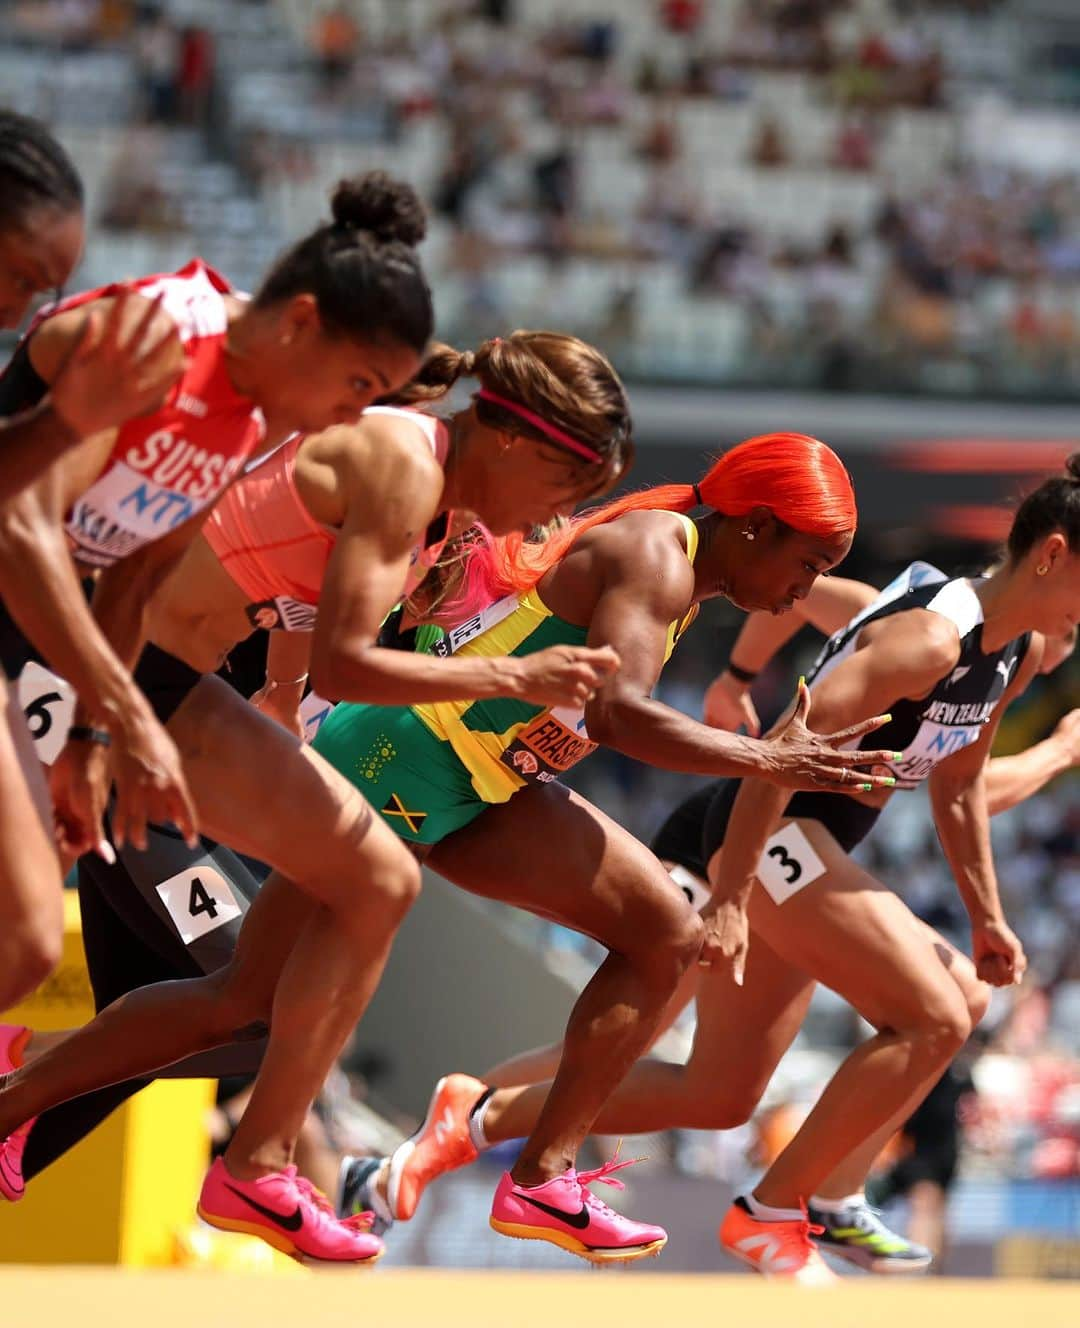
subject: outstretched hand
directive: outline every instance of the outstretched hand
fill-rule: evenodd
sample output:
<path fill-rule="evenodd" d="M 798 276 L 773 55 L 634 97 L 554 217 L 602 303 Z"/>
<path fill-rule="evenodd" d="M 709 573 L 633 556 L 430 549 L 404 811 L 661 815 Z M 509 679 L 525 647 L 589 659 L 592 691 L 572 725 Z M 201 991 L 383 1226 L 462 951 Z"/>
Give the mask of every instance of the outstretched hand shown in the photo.
<path fill-rule="evenodd" d="M 860 750 L 852 747 L 858 740 L 889 722 L 890 715 L 875 716 L 830 734 L 816 734 L 807 727 L 811 706 L 811 695 L 804 679 L 800 679 L 795 707 L 789 719 L 763 742 L 766 754 L 760 776 L 781 786 L 803 791 L 826 791 L 869 792 L 878 788 L 893 788 L 897 782 L 893 776 L 868 774 L 860 768 L 886 765 L 898 757 L 894 750 Z"/>

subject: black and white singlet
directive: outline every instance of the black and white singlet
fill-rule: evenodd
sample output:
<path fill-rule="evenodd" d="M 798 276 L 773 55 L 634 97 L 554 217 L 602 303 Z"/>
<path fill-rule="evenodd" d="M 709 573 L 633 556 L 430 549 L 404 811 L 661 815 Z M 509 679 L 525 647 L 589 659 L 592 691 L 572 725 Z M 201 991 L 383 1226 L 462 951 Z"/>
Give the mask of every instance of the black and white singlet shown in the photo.
<path fill-rule="evenodd" d="M 891 705 L 891 722 L 853 744 L 855 748 L 894 749 L 902 756 L 874 773 L 891 773 L 897 780 L 897 790 L 917 788 L 940 762 L 976 741 L 1029 650 L 1030 633 L 1010 641 L 997 651 L 985 654 L 982 648 L 983 611 L 973 582 L 966 578 L 950 578 L 929 563 L 915 562 L 889 584 L 876 599 L 826 642 L 806 679 L 811 690 L 856 651 L 860 634 L 867 625 L 901 612 L 920 608 L 941 614 L 955 625 L 960 637 L 960 656 L 948 672 L 922 700 L 902 699 Z M 713 785 L 707 809 L 704 791 L 699 791 L 671 815 L 654 840 L 654 850 L 695 872 L 720 848 L 740 780 L 722 780 Z M 881 810 L 839 793 L 807 793 L 792 794 L 783 815 L 817 820 L 824 825 L 848 852 L 870 831 Z M 700 825 L 702 837 L 694 843 L 690 824 Z"/>

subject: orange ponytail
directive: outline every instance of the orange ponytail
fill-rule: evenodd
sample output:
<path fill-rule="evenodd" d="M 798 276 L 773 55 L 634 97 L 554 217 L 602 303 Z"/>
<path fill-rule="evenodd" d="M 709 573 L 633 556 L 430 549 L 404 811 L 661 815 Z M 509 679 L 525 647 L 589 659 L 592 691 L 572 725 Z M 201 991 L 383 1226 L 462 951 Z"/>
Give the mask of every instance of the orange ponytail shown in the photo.
<path fill-rule="evenodd" d="M 541 542 L 516 534 L 497 539 L 487 536 L 471 540 L 457 592 L 435 615 L 441 622 L 460 622 L 488 603 L 509 593 L 526 593 L 567 553 L 577 539 L 586 531 L 634 511 L 657 510 L 686 513 L 701 503 L 730 517 L 744 516 L 757 506 L 767 508 L 782 524 L 802 533 L 828 537 L 856 530 L 857 510 L 850 476 L 837 455 L 821 441 L 801 434 L 775 432 L 746 440 L 719 457 L 697 485 L 663 485 L 638 491 L 589 510 L 552 528 Z"/>

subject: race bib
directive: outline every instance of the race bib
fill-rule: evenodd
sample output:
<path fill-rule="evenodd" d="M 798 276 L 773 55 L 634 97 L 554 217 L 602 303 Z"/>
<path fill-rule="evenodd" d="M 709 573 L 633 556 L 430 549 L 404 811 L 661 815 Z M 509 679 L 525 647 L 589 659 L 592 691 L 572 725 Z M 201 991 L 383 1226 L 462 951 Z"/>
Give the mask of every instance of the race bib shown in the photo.
<path fill-rule="evenodd" d="M 518 595 L 509 595 L 487 606 L 480 612 L 448 632 L 432 649 L 432 653 L 442 656 L 452 655 L 472 640 L 486 632 L 512 614 L 519 607 L 520 601 Z"/>
<path fill-rule="evenodd" d="M 190 945 L 201 937 L 240 917 L 242 911 L 227 881 L 214 867 L 200 866 L 187 869 L 157 885 L 156 890 L 185 945 Z"/>
<path fill-rule="evenodd" d="M 708 885 L 697 876 L 681 865 L 675 864 L 668 869 L 672 881 L 679 888 L 695 911 L 700 911 L 709 900 L 711 893 Z"/>
<path fill-rule="evenodd" d="M 117 459 L 82 496 L 74 502 L 64 525 L 75 559 L 94 566 L 107 567 L 148 543 L 159 539 L 195 515 L 216 498 L 242 464 L 242 458 L 230 458 L 199 448 L 167 430 L 158 430 L 139 445 L 153 458 L 165 458 L 145 471 Z"/>
<path fill-rule="evenodd" d="M 314 630 L 317 616 L 317 606 L 284 595 L 247 605 L 245 612 L 253 627 L 268 630 L 280 630 L 297 632 Z"/>
<path fill-rule="evenodd" d="M 588 739 L 583 711 L 559 707 L 544 712 L 519 732 L 513 741 L 502 753 L 500 759 L 523 779 L 532 782 L 551 782 L 597 749 L 597 744 Z"/>
<path fill-rule="evenodd" d="M 312 742 L 324 722 L 334 708 L 334 703 L 325 700 L 313 692 L 309 692 L 300 704 L 299 711 L 303 726 L 304 741 L 308 743 Z"/>
<path fill-rule="evenodd" d="M 936 723 L 923 720 L 914 739 L 905 750 L 902 760 L 890 764 L 888 770 L 897 778 L 899 788 L 914 788 L 927 778 L 936 765 L 955 753 L 978 741 L 983 734 L 984 722 L 980 715 L 978 721 L 970 725 Z M 991 704 L 985 707 L 987 715 L 993 709 Z"/>
<path fill-rule="evenodd" d="M 801 828 L 792 822 L 771 836 L 758 863 L 757 876 L 764 888 L 776 904 L 781 904 L 825 873 L 826 868 Z"/>
<path fill-rule="evenodd" d="M 24 667 L 17 682 L 17 700 L 22 710 L 39 759 L 46 765 L 52 765 L 64 747 L 74 716 L 76 701 L 75 692 L 71 685 L 36 661 L 30 660 Z"/>

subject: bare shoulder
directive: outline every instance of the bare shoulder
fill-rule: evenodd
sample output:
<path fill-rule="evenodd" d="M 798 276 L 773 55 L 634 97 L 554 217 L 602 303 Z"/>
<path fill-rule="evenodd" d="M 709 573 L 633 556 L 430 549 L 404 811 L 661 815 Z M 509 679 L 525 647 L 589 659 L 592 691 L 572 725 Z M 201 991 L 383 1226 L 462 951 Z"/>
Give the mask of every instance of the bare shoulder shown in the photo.
<path fill-rule="evenodd" d="M 939 676 L 954 666 L 960 654 L 960 634 L 956 624 L 941 614 L 927 609 L 917 608 L 898 613 L 869 624 L 860 635 L 860 648 L 871 647 L 891 655 L 898 669 L 905 669 L 926 676 Z"/>
<path fill-rule="evenodd" d="M 674 513 L 653 511 L 631 513 L 585 533 L 580 542 L 584 551 L 588 550 L 608 582 L 615 580 L 672 606 L 688 605 L 693 594 L 694 572 L 687 552 L 684 523 Z"/>
<path fill-rule="evenodd" d="M 313 456 L 336 471 L 343 486 L 354 496 L 365 495 L 369 500 L 382 502 L 391 494 L 416 502 L 418 507 L 427 508 L 441 496 L 444 483 L 444 474 L 422 431 L 405 421 L 399 422 L 392 417 L 368 416 L 353 425 L 337 426 L 311 438 L 309 442 Z"/>
<path fill-rule="evenodd" d="M 109 332 L 117 340 L 125 343 L 139 325 L 145 323 L 140 345 L 151 347 L 173 334 L 175 344 L 172 352 L 178 369 L 182 363 L 184 354 L 175 319 L 160 305 L 150 314 L 153 301 L 137 291 L 125 290 L 121 296 L 103 296 L 45 318 L 34 331 L 29 342 L 29 353 L 34 369 L 47 382 L 52 382 L 58 376 L 74 346 L 78 343 L 91 315 L 97 315 L 103 332 L 109 324 L 111 315 L 120 307 Z"/>

